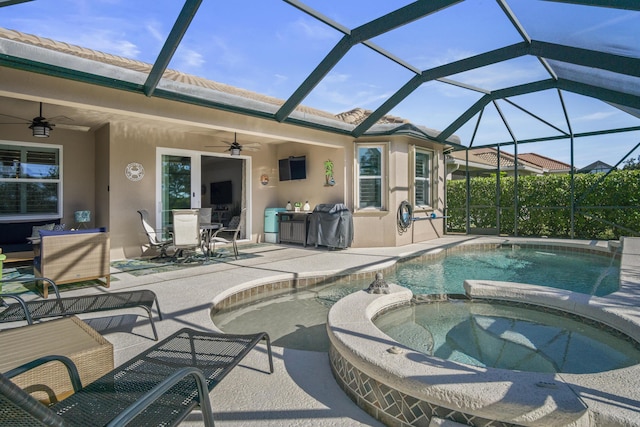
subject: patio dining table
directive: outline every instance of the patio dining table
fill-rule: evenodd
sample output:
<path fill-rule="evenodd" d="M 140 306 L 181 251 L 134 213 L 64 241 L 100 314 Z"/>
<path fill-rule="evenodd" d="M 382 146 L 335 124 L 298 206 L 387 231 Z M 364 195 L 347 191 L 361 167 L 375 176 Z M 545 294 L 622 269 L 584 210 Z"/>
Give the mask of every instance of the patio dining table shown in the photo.
<path fill-rule="evenodd" d="M 203 251 L 206 257 L 209 257 L 211 254 L 211 249 L 210 245 L 212 236 L 215 231 L 223 227 L 223 223 L 200 223 L 200 227 L 202 238 L 202 245 Z"/>

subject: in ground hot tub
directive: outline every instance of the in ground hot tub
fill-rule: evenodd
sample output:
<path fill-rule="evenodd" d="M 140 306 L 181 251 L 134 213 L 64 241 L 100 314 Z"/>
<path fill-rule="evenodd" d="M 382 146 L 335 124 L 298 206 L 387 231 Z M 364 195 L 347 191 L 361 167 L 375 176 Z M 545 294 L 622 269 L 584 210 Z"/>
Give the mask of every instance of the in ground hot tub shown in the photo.
<path fill-rule="evenodd" d="M 399 342 L 415 350 L 444 359 L 476 366 L 538 372 L 583 374 L 601 372 L 628 367 L 640 363 L 640 349 L 635 341 L 602 324 L 556 310 L 519 303 L 491 302 L 462 299 L 441 299 L 401 306 L 384 313 L 374 319 L 374 324 L 385 333 Z"/>
<path fill-rule="evenodd" d="M 390 425 L 428 425 L 432 417 L 443 418 L 470 425 L 520 426 L 569 426 L 576 427 L 640 425 L 640 417 L 637 410 L 637 391 L 640 386 L 640 365 L 636 364 L 627 367 L 600 372 L 581 374 L 549 372 L 535 372 L 473 365 L 426 354 L 401 343 L 376 327 L 372 320 L 378 315 L 409 303 L 414 296 L 410 290 L 390 284 L 391 294 L 369 294 L 363 291 L 352 294 L 338 301 L 329 312 L 327 326 L 330 342 L 330 363 L 337 381 L 346 393 L 360 406 L 375 417 Z M 500 299 L 519 302 L 527 301 L 541 306 L 564 311 L 614 327 L 634 339 L 638 338 L 628 332 L 639 328 L 636 321 L 615 311 L 604 299 L 567 291 L 517 283 L 466 281 L 465 287 L 471 299 L 482 293 L 492 300 Z M 484 332 L 498 334 L 491 327 L 492 320 L 481 320 Z M 510 341 L 525 346 L 524 338 L 513 336 Z M 437 338 L 433 338 L 433 349 L 437 348 Z M 554 341 L 546 334 L 548 343 Z M 590 353 L 585 351 L 584 357 L 588 358 Z"/>

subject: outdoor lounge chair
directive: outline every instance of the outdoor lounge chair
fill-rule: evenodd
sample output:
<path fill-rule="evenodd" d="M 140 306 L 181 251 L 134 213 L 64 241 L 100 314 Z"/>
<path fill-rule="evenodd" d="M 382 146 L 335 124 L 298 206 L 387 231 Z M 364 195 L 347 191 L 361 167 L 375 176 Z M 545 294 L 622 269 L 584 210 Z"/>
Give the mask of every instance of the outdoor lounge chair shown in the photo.
<path fill-rule="evenodd" d="M 95 294 L 61 298 L 56 284 L 49 279 L 43 278 L 27 279 L 31 281 L 45 281 L 53 287 L 56 297 L 55 299 L 25 301 L 18 295 L 4 294 L 0 295 L 0 323 L 19 321 L 25 321 L 29 324 L 33 324 L 33 321 L 46 318 L 66 316 L 87 313 L 140 307 L 146 311 L 154 334 L 154 340 L 159 340 L 153 320 L 152 307 L 155 302 L 160 320 L 162 320 L 162 316 L 155 293 L 150 290 L 138 290 Z M 8 304 L 3 301 L 5 297 L 16 301 Z M 6 282 L 16 282 L 16 280 L 6 280 Z"/>
<path fill-rule="evenodd" d="M 208 393 L 262 340 L 266 340 L 270 373 L 274 372 L 269 336 L 265 333 L 246 335 L 232 335 L 210 332 L 199 332 L 185 327 L 92 383 L 82 387 L 73 362 L 66 358 L 54 356 L 34 361 L 0 375 L 0 425 L 25 426 L 135 426 L 174 426 L 181 422 L 196 406 L 200 405 L 205 425 L 212 426 L 214 422 Z M 59 360 L 67 366 L 76 392 L 47 408 L 8 379 L 53 359 Z"/>

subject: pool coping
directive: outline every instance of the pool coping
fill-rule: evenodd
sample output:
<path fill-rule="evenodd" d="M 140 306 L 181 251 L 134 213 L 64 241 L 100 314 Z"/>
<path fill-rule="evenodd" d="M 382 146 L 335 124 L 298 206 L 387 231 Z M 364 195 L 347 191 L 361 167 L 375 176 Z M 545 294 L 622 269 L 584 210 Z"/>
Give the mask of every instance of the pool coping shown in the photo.
<path fill-rule="evenodd" d="M 336 271 L 332 270 L 308 272 L 284 273 L 263 278 L 254 279 L 224 290 L 216 295 L 212 301 L 212 311 L 216 312 L 230 308 L 240 304 L 250 303 L 264 298 L 265 294 L 275 291 L 284 291 L 317 287 L 327 283 L 348 283 L 352 281 L 373 280 L 378 272 L 386 274 L 395 269 L 400 262 L 441 258 L 451 253 L 483 249 L 495 249 L 506 245 L 519 246 L 541 250 L 549 250 L 596 254 L 602 255 L 613 253 L 611 247 L 616 244 L 602 241 L 567 240 L 559 239 L 506 238 L 484 238 L 482 242 L 472 241 L 453 242 L 440 247 L 400 254 L 393 259 L 382 261 L 363 268 L 357 267 L 347 270 Z"/>
<path fill-rule="evenodd" d="M 481 423 L 495 420 L 491 425 L 526 425 L 621 426 L 640 425 L 639 401 L 640 379 L 640 365 L 594 374 L 549 374 L 474 367 L 422 354 L 398 343 L 379 330 L 371 321 L 377 314 L 394 306 L 408 303 L 414 295 L 409 290 L 391 284 L 392 293 L 387 295 L 371 294 L 361 291 L 341 299 L 329 312 L 327 327 L 331 343 L 330 358 L 333 371 L 342 388 L 365 410 L 388 425 L 418 425 L 432 417 L 444 414 L 453 421 Z M 640 310 L 633 305 L 639 296 L 637 290 L 640 262 L 640 239 L 624 239 L 619 291 L 604 297 L 595 297 L 563 290 L 509 282 L 468 280 L 464 282 L 467 295 L 473 299 L 495 299 L 534 304 L 579 314 L 612 327 L 637 340 L 640 336 Z"/>
<path fill-rule="evenodd" d="M 339 278 L 346 281 L 353 280 L 372 279 L 376 272 L 394 268 L 398 261 L 402 260 L 443 256 L 449 251 L 466 250 L 474 248 L 494 248 L 505 244 L 539 248 L 543 250 L 547 248 L 556 250 L 560 248 L 569 251 L 609 254 L 617 248 L 617 242 L 550 239 L 512 238 L 493 238 L 472 241 L 454 242 L 440 247 L 400 254 L 390 260 L 347 271 L 318 271 L 307 273 L 288 273 L 252 280 L 225 290 L 214 297 L 212 307 L 214 311 L 226 308 L 237 304 L 258 300 L 268 291 L 312 287 Z M 597 374 L 590 381 L 583 381 L 584 390 L 598 391 L 604 390 L 603 395 L 609 393 L 613 397 L 603 396 L 595 397 L 590 400 L 588 415 L 584 403 L 581 410 L 571 398 L 566 402 L 568 418 L 579 417 L 570 424 L 577 426 L 600 425 L 601 420 L 612 420 L 611 425 L 626 425 L 640 425 L 637 415 L 628 417 L 635 407 L 640 407 L 637 398 L 631 394 L 620 415 L 606 409 L 616 404 L 616 387 L 611 384 L 601 385 Z M 555 425 L 557 420 L 555 415 L 550 418 L 531 409 L 533 412 L 512 417 L 520 425 Z M 625 282 L 636 285 L 639 281 L 637 271 L 640 266 L 640 250 L 638 250 L 629 274 L 624 275 L 621 269 L 621 284 Z M 406 423 L 398 424 L 398 420 L 383 414 L 375 417 L 392 426 L 410 424 Z M 621 372 L 616 382 L 630 381 L 634 385 L 627 388 L 637 387 L 635 379 L 640 377 L 633 373 L 631 379 Z M 447 412 L 439 412 L 438 406 L 430 405 L 431 416 L 451 419 Z M 492 404 L 494 409 L 500 408 L 497 412 L 503 415 L 511 409 L 497 401 Z M 492 381 L 478 385 L 487 389 L 483 394 L 491 395 L 491 390 L 497 385 Z M 335 377 L 339 378 L 334 358 L 335 353 L 333 346 L 330 356 Z M 491 422 L 492 426 L 507 426 L 513 424 L 496 422 L 496 418 L 482 419 Z M 482 417 L 461 413 L 460 416 L 467 420 Z M 616 292 L 608 297 L 617 297 L 625 292 Z M 637 299 L 638 295 L 631 292 L 628 296 Z M 383 336 L 388 343 L 393 342 L 389 337 Z M 566 391 L 564 382 L 559 384 L 562 389 Z M 373 333 L 377 328 L 372 331 L 367 329 L 366 333 Z M 467 372 L 469 372 L 467 365 L 462 365 Z M 524 377 L 532 374 L 525 372 Z M 444 396 L 453 396 L 446 392 Z M 603 407 L 592 411 L 597 406 Z M 377 294 L 374 299 L 381 298 Z M 374 408 L 374 412 L 381 409 Z M 344 390 L 346 385 L 341 384 Z M 574 400 L 576 395 L 572 392 Z M 566 381 L 567 375 L 563 374 Z M 548 383 L 544 380 L 541 384 Z"/>

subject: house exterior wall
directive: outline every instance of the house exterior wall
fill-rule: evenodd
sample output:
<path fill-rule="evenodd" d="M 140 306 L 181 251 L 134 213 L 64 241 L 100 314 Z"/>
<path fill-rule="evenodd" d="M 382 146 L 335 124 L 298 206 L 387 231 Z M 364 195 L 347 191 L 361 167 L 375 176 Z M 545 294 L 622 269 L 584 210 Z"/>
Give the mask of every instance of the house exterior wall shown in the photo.
<path fill-rule="evenodd" d="M 110 189 L 109 185 L 110 171 L 109 141 L 110 131 L 110 125 L 105 125 L 94 132 L 95 146 L 95 157 L 94 161 L 95 169 L 95 202 L 94 218 L 95 224 L 101 227 L 106 227 L 108 231 L 111 229 L 110 218 L 110 203 L 109 199 Z"/>
<path fill-rule="evenodd" d="M 445 202 L 445 177 L 444 158 L 442 150 L 438 145 L 427 142 L 399 136 L 390 138 L 368 138 L 360 142 L 389 142 L 388 197 L 386 209 L 382 211 L 354 211 L 354 228 L 356 232 L 354 238 L 354 247 L 371 247 L 400 246 L 441 237 L 444 233 L 444 224 L 441 212 Z M 411 152 L 412 144 L 433 151 L 434 158 L 433 165 L 433 178 L 436 182 L 432 185 L 434 202 L 431 210 L 414 210 L 414 216 L 425 218 L 424 220 L 416 221 L 404 232 L 399 229 L 397 221 L 397 211 L 401 203 L 406 200 L 411 201 L 412 184 L 413 178 L 410 165 L 412 161 Z M 351 149 L 351 162 L 352 190 L 351 194 L 355 194 L 355 184 L 356 166 L 354 150 Z M 434 211 L 439 218 L 434 220 L 426 219 Z"/>
<path fill-rule="evenodd" d="M 79 210 L 89 210 L 95 213 L 95 179 L 94 168 L 95 150 L 93 133 L 76 132 L 60 129 L 56 129 L 51 133 L 51 137 L 45 139 L 32 137 L 27 125 L 4 125 L 0 130 L 0 140 L 15 142 L 43 143 L 62 146 L 63 178 L 62 186 L 63 208 L 63 216 L 60 221 L 68 228 L 75 227 L 74 211 Z M 96 225 L 95 218 L 92 214 L 92 222 L 88 226 Z"/>
<path fill-rule="evenodd" d="M 64 223 L 73 227 L 73 211 L 90 209 L 93 214 L 91 226 L 106 226 L 111 234 L 111 259 L 129 258 L 141 256 L 146 240 L 136 210 L 147 208 L 155 224 L 157 205 L 157 151 L 159 147 L 221 153 L 207 145 L 219 145 L 219 138 L 213 138 L 207 131 L 256 135 L 271 140 L 258 151 L 242 151 L 250 167 L 244 187 L 251 193 L 251 211 L 246 215 L 251 227 L 250 240 L 258 242 L 263 240 L 264 209 L 268 207 L 284 207 L 288 201 L 309 201 L 311 207 L 323 203 L 343 203 L 354 211 L 355 169 L 354 139 L 349 136 L 157 98 L 31 73 L 3 69 L 5 80 L 0 83 L 0 95 L 33 101 L 38 100 L 89 110 L 107 124 L 91 132 L 83 132 L 55 129 L 45 143 L 60 144 L 64 146 Z M 397 209 L 401 201 L 409 199 L 411 179 L 409 172 L 411 145 L 415 144 L 434 150 L 438 165 L 445 165 L 438 145 L 406 136 L 389 136 L 365 140 L 389 142 L 388 165 L 388 199 L 386 209 L 381 212 L 354 212 L 354 247 L 397 246 L 438 237 L 443 233 L 442 221 L 417 221 L 406 233 L 399 233 L 397 225 Z M 307 157 L 307 180 L 279 182 L 278 177 L 278 159 L 302 155 Z M 0 139 L 15 141 L 33 141 L 27 128 L 5 126 L 0 131 Z M 139 181 L 129 181 L 124 174 L 126 164 L 139 162 L 145 167 L 145 177 Z M 444 167 L 439 167 L 436 171 L 439 204 L 444 199 Z M 328 160 L 333 161 L 335 186 L 326 185 L 324 163 Z M 264 186 L 259 179 L 265 173 L 270 181 Z M 416 215 L 426 215 L 431 212 L 416 212 Z"/>

